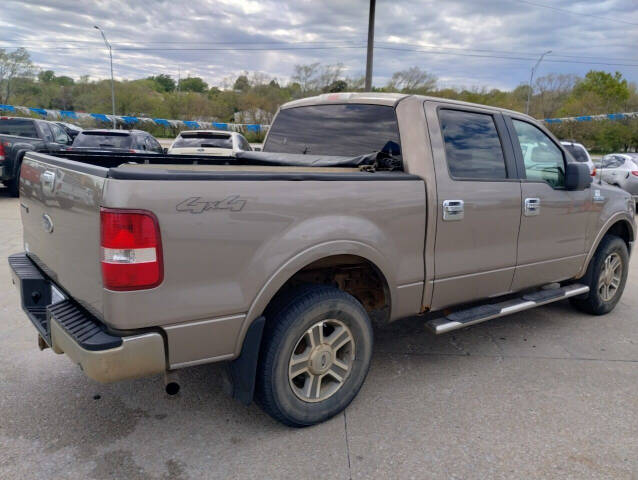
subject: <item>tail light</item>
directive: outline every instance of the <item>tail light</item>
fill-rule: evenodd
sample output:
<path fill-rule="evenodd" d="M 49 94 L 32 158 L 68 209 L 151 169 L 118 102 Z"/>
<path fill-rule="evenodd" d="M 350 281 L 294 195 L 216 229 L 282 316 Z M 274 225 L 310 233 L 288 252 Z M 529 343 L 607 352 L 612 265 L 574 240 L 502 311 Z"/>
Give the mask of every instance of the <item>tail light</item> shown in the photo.
<path fill-rule="evenodd" d="M 591 173 L 591 176 L 594 177 L 597 175 L 597 169 L 594 167 Z"/>
<path fill-rule="evenodd" d="M 101 208 L 101 244 L 102 258 L 101 262 L 103 283 L 104 287 L 110 290 L 126 291 L 131 290 L 149 289 L 157 286 L 163 281 L 163 263 L 160 232 L 156 217 L 151 212 L 139 210 L 124 210 Z"/>
<path fill-rule="evenodd" d="M 633 174 L 631 175 L 638 176 L 638 171 L 636 170 L 635 170 L 631 172 Z"/>
<path fill-rule="evenodd" d="M 0 162 L 4 162 L 6 153 L 5 152 L 5 146 L 3 142 L 0 142 Z"/>

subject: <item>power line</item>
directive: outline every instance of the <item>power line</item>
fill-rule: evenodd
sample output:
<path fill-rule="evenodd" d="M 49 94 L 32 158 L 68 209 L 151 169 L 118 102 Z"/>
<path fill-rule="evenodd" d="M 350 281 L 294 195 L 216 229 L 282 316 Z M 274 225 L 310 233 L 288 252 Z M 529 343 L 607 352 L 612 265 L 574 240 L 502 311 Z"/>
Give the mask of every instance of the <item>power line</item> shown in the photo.
<path fill-rule="evenodd" d="M 638 26 L 638 23 L 629 22 L 622 20 L 590 14 L 576 12 L 566 9 L 549 5 L 534 2 L 527 0 L 513 0 L 518 2 L 538 7 L 545 8 L 573 15 L 603 20 L 635 26 Z"/>

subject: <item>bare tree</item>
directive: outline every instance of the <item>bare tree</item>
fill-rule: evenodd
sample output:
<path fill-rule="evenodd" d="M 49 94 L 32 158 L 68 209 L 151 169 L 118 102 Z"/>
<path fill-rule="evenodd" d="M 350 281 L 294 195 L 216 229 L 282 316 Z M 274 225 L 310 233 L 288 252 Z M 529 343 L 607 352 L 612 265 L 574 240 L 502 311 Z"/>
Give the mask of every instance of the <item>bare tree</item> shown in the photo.
<path fill-rule="evenodd" d="M 388 89 L 408 93 L 425 93 L 435 90 L 437 85 L 437 77 L 423 70 L 416 65 L 405 70 L 399 71 L 394 73 L 387 87 Z"/>
<path fill-rule="evenodd" d="M 27 50 L 23 48 L 19 48 L 14 51 L 9 53 L 4 49 L 0 47 L 0 103 L 7 104 L 11 96 L 13 83 L 18 78 L 31 78 L 34 74 L 34 68 Z"/>
<path fill-rule="evenodd" d="M 291 78 L 295 82 L 299 84 L 303 93 L 313 90 L 316 86 L 316 78 L 320 69 L 320 63 L 316 63 L 305 65 L 294 65 L 294 73 Z"/>
<path fill-rule="evenodd" d="M 534 86 L 535 96 L 535 110 L 538 109 L 543 118 L 547 118 L 555 114 L 565 101 L 572 91 L 579 79 L 576 75 L 570 74 L 554 74 L 552 73 L 536 79 Z"/>

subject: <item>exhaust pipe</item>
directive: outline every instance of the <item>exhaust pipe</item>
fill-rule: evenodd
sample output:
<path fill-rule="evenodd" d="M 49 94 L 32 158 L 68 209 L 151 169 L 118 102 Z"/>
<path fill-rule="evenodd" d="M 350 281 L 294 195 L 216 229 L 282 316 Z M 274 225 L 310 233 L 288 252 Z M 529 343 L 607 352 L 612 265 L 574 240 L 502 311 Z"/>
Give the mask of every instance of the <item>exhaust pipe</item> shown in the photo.
<path fill-rule="evenodd" d="M 173 396 L 179 393 L 180 389 L 180 385 L 178 382 L 178 378 L 176 373 L 172 371 L 166 371 L 164 374 L 164 378 L 165 390 L 168 395 Z"/>

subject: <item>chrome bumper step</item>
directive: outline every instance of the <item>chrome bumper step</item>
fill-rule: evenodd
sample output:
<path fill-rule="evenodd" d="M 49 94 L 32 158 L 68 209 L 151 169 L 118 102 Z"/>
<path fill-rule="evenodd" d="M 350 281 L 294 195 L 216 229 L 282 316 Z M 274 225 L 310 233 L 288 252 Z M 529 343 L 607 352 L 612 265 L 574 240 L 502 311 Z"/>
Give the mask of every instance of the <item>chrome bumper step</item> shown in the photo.
<path fill-rule="evenodd" d="M 426 322 L 426 327 L 435 334 L 445 333 L 496 318 L 522 311 L 583 294 L 589 292 L 589 287 L 581 284 L 573 284 L 567 286 L 549 289 L 543 289 L 530 293 L 525 294 L 520 297 L 498 303 L 481 305 L 451 313 L 444 317 L 433 319 Z"/>

